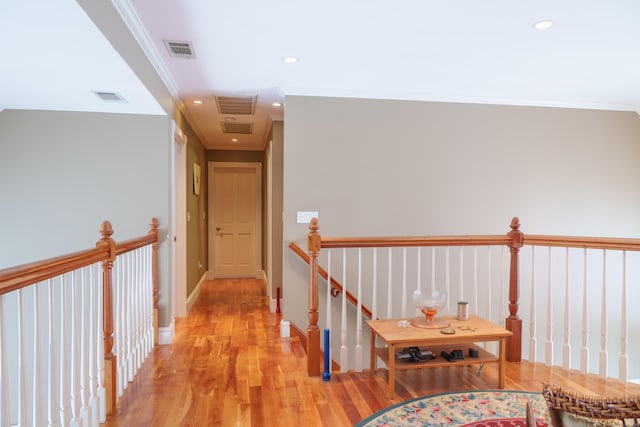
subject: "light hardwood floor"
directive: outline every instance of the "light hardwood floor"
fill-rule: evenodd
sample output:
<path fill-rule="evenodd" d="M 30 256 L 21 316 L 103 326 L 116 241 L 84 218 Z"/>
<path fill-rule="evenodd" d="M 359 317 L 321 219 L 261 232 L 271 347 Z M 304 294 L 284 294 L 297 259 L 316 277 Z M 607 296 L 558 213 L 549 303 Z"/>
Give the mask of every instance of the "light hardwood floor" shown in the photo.
<path fill-rule="evenodd" d="M 366 373 L 333 374 L 329 382 L 307 377 L 305 352 L 298 338 L 280 338 L 279 318 L 268 310 L 264 282 L 245 278 L 206 281 L 197 301 L 186 318 L 177 320 L 174 344 L 156 347 L 119 402 L 117 413 L 106 421 L 108 426 L 350 426 L 384 407 L 412 398 L 432 393 L 470 389 L 496 389 L 498 372 L 493 365 L 487 365 L 480 376 L 474 375 L 475 367 L 455 367 L 398 372 L 396 376 L 396 397 L 392 400 L 387 397 L 387 370 Z M 600 394 L 640 393 L 640 386 L 613 381 L 525 362 L 507 364 L 505 389 L 540 391 L 542 381 L 565 385 L 587 393 Z"/>

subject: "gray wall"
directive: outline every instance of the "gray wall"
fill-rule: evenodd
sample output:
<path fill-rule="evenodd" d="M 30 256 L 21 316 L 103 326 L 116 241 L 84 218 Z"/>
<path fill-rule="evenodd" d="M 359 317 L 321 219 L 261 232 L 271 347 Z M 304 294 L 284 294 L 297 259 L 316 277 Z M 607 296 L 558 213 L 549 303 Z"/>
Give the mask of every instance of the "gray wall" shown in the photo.
<path fill-rule="evenodd" d="M 328 236 L 490 234 L 506 233 L 512 216 L 519 216 L 525 233 L 640 237 L 640 119 L 636 113 L 588 110 L 375 100 L 320 98 L 287 96 L 284 136 L 284 246 L 294 241 L 306 248 L 307 225 L 296 224 L 296 210 L 319 210 L 320 233 Z M 286 248 L 283 264 L 283 316 L 304 330 L 307 325 L 307 268 Z"/>
<path fill-rule="evenodd" d="M 0 220 L 0 269 L 93 247 L 100 236 L 98 232 L 102 220 L 110 220 L 114 229 L 114 239 L 123 240 L 145 234 L 149 228 L 150 219 L 155 216 L 159 219 L 161 244 L 159 248 L 160 327 L 170 324 L 168 317 L 168 246 L 166 238 L 169 221 L 169 151 L 170 138 L 169 121 L 166 116 L 154 116 L 59 112 L 5 110 L 0 113 Z"/>

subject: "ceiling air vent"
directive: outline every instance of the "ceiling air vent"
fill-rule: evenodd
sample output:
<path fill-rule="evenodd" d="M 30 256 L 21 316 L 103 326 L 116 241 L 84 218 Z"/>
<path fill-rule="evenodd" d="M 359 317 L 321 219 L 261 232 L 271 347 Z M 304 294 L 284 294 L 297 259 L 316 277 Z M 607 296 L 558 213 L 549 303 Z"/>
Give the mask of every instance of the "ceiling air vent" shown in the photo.
<path fill-rule="evenodd" d="M 224 133 L 240 134 L 244 134 L 248 135 L 252 134 L 252 123 L 235 123 L 221 122 L 222 127 Z"/>
<path fill-rule="evenodd" d="M 190 42 L 178 41 L 171 41 L 165 40 L 164 42 L 169 52 L 170 56 L 180 58 L 192 59 L 196 57 L 192 46 Z"/>
<path fill-rule="evenodd" d="M 233 97 L 217 96 L 215 98 L 220 114 L 225 114 L 248 115 L 254 114 L 255 101 L 255 97 Z"/>
<path fill-rule="evenodd" d="M 111 102 L 126 103 L 127 101 L 121 95 L 116 92 L 93 91 L 94 95 L 95 94 L 104 101 L 107 102 Z"/>

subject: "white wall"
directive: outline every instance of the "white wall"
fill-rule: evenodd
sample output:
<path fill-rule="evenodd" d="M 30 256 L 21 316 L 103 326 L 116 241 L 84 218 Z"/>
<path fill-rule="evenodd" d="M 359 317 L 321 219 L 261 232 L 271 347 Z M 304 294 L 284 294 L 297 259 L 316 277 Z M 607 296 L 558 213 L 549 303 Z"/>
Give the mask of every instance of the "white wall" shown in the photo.
<path fill-rule="evenodd" d="M 110 220 L 115 231 L 113 238 L 120 241 L 147 233 L 151 217 L 157 217 L 160 225 L 160 326 L 167 325 L 168 287 L 168 248 L 166 237 L 169 221 L 169 119 L 165 116 L 153 116 L 60 112 L 4 110 L 0 115 L 0 232 L 2 242 L 0 249 L 0 269 L 93 247 L 99 238 L 99 227 L 103 220 Z"/>
<path fill-rule="evenodd" d="M 307 226 L 295 223 L 296 210 L 319 210 L 320 233 L 328 236 L 490 234 L 506 233 L 512 216 L 519 216 L 525 233 L 640 237 L 640 119 L 636 113 L 585 110 L 441 103 L 300 97 L 286 98 L 284 145 L 284 246 L 293 240 L 306 249 Z M 286 248 L 283 264 L 283 315 L 304 330 L 307 325 L 307 267 Z"/>

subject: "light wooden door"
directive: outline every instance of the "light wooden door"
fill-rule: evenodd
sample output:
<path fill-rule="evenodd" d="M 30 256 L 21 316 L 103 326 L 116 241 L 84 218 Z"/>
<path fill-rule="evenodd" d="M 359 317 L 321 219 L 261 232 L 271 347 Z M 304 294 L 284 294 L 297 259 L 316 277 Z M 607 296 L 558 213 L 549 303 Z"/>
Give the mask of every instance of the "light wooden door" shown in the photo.
<path fill-rule="evenodd" d="M 248 163 L 222 163 L 214 162 L 213 167 L 213 193 L 211 198 L 213 202 L 213 219 L 210 223 L 210 235 L 213 240 L 213 264 L 215 277 L 257 277 L 261 269 L 260 262 L 261 239 L 260 226 L 260 193 L 261 171 L 260 164 Z"/>

